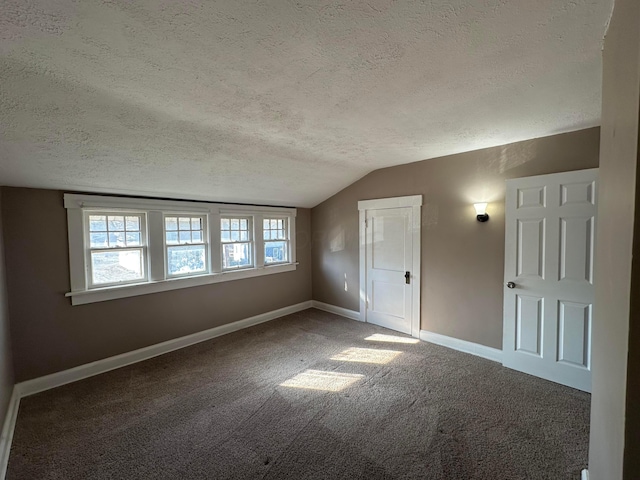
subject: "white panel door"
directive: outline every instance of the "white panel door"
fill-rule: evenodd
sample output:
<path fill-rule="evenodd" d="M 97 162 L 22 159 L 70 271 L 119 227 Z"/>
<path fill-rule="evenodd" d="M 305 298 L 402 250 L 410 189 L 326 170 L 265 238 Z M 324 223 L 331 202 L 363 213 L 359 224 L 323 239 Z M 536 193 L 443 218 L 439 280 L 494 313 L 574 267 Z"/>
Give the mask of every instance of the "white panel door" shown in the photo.
<path fill-rule="evenodd" d="M 597 169 L 578 171 L 516 179 L 507 181 L 506 212 L 503 362 L 505 366 L 585 391 L 591 391 L 591 342 L 593 299 L 593 265 L 596 205 Z"/>
<path fill-rule="evenodd" d="M 366 321 L 372 323 L 408 334 L 412 333 L 411 311 L 412 291 L 411 286 L 412 254 L 412 207 L 368 210 L 366 216 L 366 283 L 367 307 Z"/>

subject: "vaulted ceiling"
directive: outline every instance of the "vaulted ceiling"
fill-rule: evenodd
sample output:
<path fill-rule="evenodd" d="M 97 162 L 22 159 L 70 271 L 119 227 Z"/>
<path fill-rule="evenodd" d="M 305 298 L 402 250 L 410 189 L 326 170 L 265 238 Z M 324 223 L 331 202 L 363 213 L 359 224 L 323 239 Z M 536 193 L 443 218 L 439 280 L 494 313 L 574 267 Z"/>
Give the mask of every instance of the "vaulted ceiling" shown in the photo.
<path fill-rule="evenodd" d="M 600 116 L 601 46 L 614 0 L 483 0 L 255 1 L 1 0 L 0 15 L 0 185 L 9 185 L 264 204 L 312 207 L 374 169 L 598 125 Z"/>

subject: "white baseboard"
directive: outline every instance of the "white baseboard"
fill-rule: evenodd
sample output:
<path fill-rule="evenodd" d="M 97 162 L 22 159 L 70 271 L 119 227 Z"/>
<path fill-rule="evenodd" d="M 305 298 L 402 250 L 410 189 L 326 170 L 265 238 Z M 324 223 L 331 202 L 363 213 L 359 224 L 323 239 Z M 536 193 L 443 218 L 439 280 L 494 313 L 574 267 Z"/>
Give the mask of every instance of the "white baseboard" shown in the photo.
<path fill-rule="evenodd" d="M 279 309 L 189 335 L 139 349 L 79 366 L 63 371 L 19 383 L 15 387 L 18 391 L 20 397 L 24 397 L 119 368 L 155 357 L 176 350 L 220 336 L 307 309 L 312 307 L 312 301 L 307 301 Z"/>
<path fill-rule="evenodd" d="M 587 469 L 583 469 L 581 472 L 581 480 L 589 480 L 589 473 Z"/>
<path fill-rule="evenodd" d="M 351 310 L 333 305 L 313 300 L 312 303 L 313 308 L 314 308 L 332 313 L 354 320 L 361 321 L 360 314 L 358 311 Z"/>
<path fill-rule="evenodd" d="M 0 479 L 4 480 L 6 474 L 10 452 L 10 450 L 18 412 L 20 400 L 20 395 L 18 390 L 14 386 L 5 417 L 0 436 Z"/>
<path fill-rule="evenodd" d="M 420 330 L 420 337 L 421 340 L 440 345 L 456 350 L 474 355 L 497 362 L 502 363 L 502 350 L 463 340 L 423 330 Z"/>

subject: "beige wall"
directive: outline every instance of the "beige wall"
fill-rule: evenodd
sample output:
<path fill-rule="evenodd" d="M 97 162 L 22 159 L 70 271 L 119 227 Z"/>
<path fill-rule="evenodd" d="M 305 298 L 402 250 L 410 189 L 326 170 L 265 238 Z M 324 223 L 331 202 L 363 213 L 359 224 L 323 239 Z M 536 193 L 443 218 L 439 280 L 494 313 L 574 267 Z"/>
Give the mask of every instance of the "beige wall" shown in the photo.
<path fill-rule="evenodd" d="M 310 213 L 308 209 L 299 209 L 297 220 L 297 256 L 299 263 L 297 271 L 84 305 L 72 306 L 64 294 L 70 290 L 66 218 L 62 192 L 55 191 L 4 187 L 2 191 L 2 211 L 4 219 L 9 301 L 16 381 L 22 381 L 200 331 L 311 299 L 310 254 Z"/>
<path fill-rule="evenodd" d="M 603 99 L 601 143 L 600 194 L 599 198 L 595 272 L 595 295 L 592 355 L 593 379 L 589 467 L 591 480 L 620 480 L 623 476 L 623 457 L 632 465 L 624 478 L 638 479 L 638 445 L 629 444 L 625 455 L 625 418 L 626 386 L 637 396 L 632 400 L 633 410 L 638 410 L 638 377 L 627 377 L 628 342 L 639 341 L 629 337 L 630 302 L 632 298 L 631 288 L 634 217 L 638 218 L 639 212 L 634 208 L 636 195 L 638 152 L 638 127 L 640 80 L 640 3 L 636 0 L 617 0 L 605 41 L 603 60 Z M 629 433 L 637 439 L 639 425 L 635 424 Z M 633 276 L 638 280 L 639 270 L 636 257 Z M 629 374 L 637 372 L 630 364 Z"/>
<path fill-rule="evenodd" d="M 599 129 L 592 129 L 537 139 L 378 170 L 373 172 L 312 209 L 311 216 L 313 242 L 312 257 L 313 299 L 353 310 L 359 310 L 358 200 L 423 194 L 422 221 L 422 266 L 421 329 L 497 348 L 502 348 L 502 307 L 504 264 L 504 207 L 505 179 L 597 167 L 599 151 Z M 472 203 L 485 200 L 491 202 L 487 210 L 491 217 L 488 223 L 477 223 Z"/>
<path fill-rule="evenodd" d="M 3 224 L 1 210 L 1 198 L 0 201 L 0 423 L 4 420 L 12 392 L 14 381 L 12 358 L 9 327 L 8 305 L 6 281 L 5 268 L 5 256 L 3 240 Z"/>

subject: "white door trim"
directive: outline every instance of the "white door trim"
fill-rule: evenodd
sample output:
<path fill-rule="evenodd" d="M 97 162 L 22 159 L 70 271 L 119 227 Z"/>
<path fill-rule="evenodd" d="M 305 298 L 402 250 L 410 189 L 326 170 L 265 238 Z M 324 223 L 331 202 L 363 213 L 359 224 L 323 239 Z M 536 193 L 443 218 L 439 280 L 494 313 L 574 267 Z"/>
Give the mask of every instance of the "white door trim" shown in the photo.
<path fill-rule="evenodd" d="M 366 322 L 366 231 L 365 227 L 366 215 L 368 210 L 408 207 L 412 207 L 412 243 L 413 247 L 412 256 L 412 318 L 411 335 L 416 338 L 420 338 L 420 310 L 421 280 L 420 262 L 421 244 L 421 215 L 422 195 L 406 196 L 358 201 L 359 217 L 359 245 L 360 321 Z"/>

